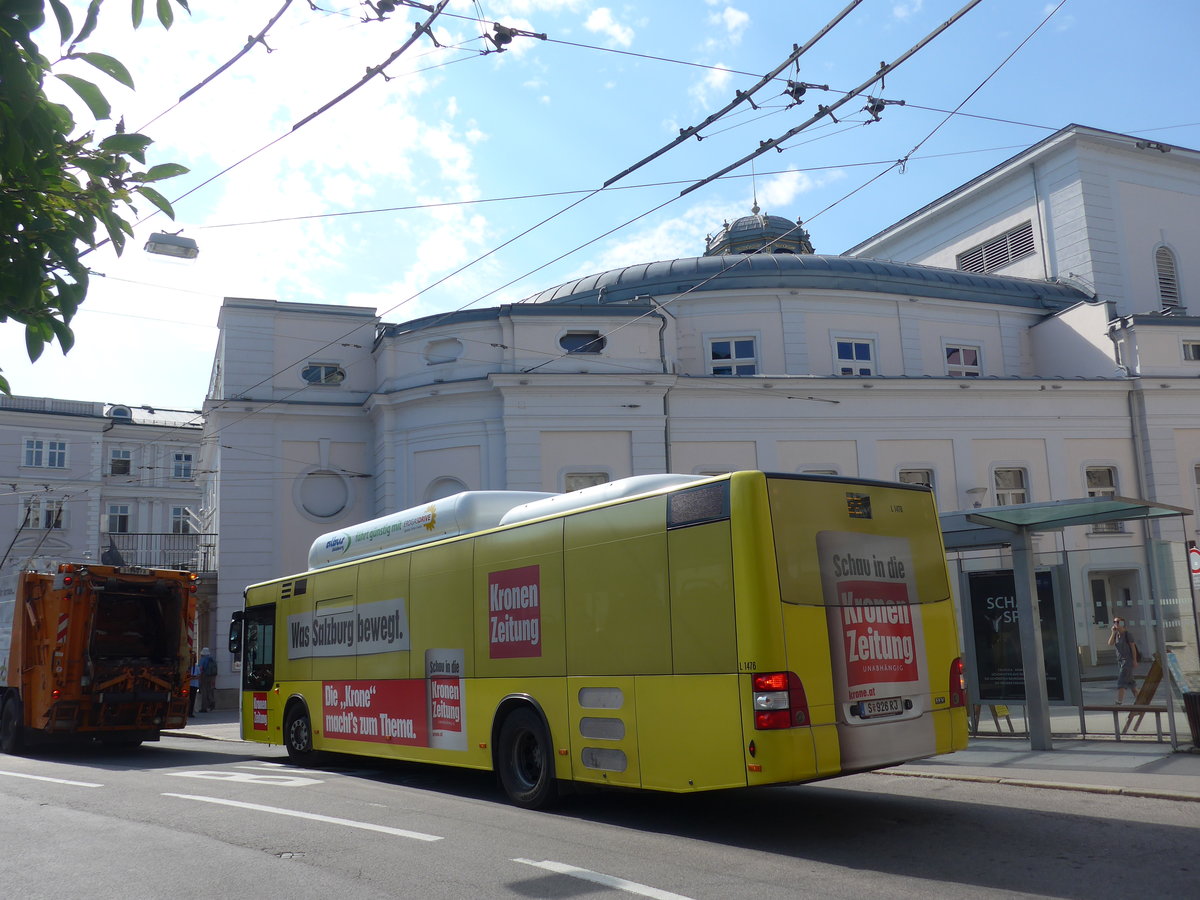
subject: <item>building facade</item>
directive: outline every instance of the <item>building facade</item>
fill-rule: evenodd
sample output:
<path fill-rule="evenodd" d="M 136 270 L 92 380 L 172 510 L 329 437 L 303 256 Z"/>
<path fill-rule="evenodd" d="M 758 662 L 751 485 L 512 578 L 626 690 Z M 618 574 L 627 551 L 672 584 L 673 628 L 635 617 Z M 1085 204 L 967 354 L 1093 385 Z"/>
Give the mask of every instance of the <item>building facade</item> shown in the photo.
<path fill-rule="evenodd" d="M 626 476 L 664 472 L 707 474 L 742 469 L 836 474 L 931 484 L 943 511 L 1089 496 L 1128 495 L 1195 509 L 1200 466 L 1200 322 L 1200 301 L 1189 294 L 1200 201 L 1200 159 L 1192 150 L 1144 151 L 1133 139 L 1072 127 L 841 256 L 816 256 L 801 224 L 757 211 L 723 227 L 698 257 L 631 265 L 550 288 L 521 303 L 387 325 L 369 309 L 229 298 L 223 306 L 201 465 L 207 473 L 205 530 L 220 533 L 219 630 L 250 583 L 305 569 L 308 546 L 318 534 L 464 490 L 567 491 Z M 1043 538 L 1046 550 L 1075 561 L 1059 568 L 1069 622 L 1059 635 L 1086 663 L 1097 660 L 1112 611 L 1187 585 L 1158 586 L 1146 563 L 1148 545 L 1195 538 L 1196 517 L 1187 515 L 1153 527 L 1110 523 Z"/>
<path fill-rule="evenodd" d="M 0 396 L 0 482 L 6 490 L 0 492 L 0 540 L 5 550 L 0 572 L 65 562 L 100 562 L 106 551 L 114 548 L 126 564 L 207 570 L 215 567 L 215 541 L 205 541 L 200 534 L 200 490 L 197 480 L 203 419 L 199 413 L 46 398 Z"/>

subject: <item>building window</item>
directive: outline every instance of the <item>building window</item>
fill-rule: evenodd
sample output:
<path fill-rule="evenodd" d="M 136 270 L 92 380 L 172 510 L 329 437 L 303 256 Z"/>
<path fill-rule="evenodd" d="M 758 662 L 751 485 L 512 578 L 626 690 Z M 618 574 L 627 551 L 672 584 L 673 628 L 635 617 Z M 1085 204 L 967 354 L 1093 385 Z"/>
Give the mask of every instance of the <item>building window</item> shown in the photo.
<path fill-rule="evenodd" d="M 899 470 L 898 477 L 900 483 L 923 485 L 934 488 L 934 474 L 933 469 L 915 468 Z"/>
<path fill-rule="evenodd" d="M 27 467 L 52 468 L 66 468 L 67 460 L 67 445 L 65 441 L 34 439 L 25 439 L 24 444 L 24 454 L 23 465 Z"/>
<path fill-rule="evenodd" d="M 194 532 L 189 512 L 187 506 L 171 506 L 171 513 L 170 530 L 172 534 L 190 534 Z"/>
<path fill-rule="evenodd" d="M 28 529 L 52 530 L 66 528 L 64 500 L 39 497 L 32 497 L 27 499 L 24 505 L 24 513 L 22 527 Z"/>
<path fill-rule="evenodd" d="M 1003 506 L 1021 504 L 1028 502 L 1027 480 L 1026 471 L 1022 468 L 996 468 L 993 474 L 996 499 L 996 506 Z"/>
<path fill-rule="evenodd" d="M 799 470 L 801 474 L 820 476 L 837 476 L 840 474 L 836 469 L 830 468 L 823 469 L 821 468 L 803 468 Z"/>
<path fill-rule="evenodd" d="M 1181 307 L 1180 295 L 1177 277 L 1176 263 L 1174 253 L 1168 248 L 1160 245 L 1155 252 L 1155 268 L 1161 305 L 1164 309 Z"/>
<path fill-rule="evenodd" d="M 981 377 L 980 347 L 972 345 L 957 345 L 945 344 L 946 374 L 952 377 Z"/>
<path fill-rule="evenodd" d="M 722 337 L 708 340 L 708 363 L 709 375 L 756 375 L 758 371 L 755 337 Z"/>
<path fill-rule="evenodd" d="M 564 492 L 570 492 L 606 483 L 612 480 L 611 475 L 607 472 L 594 471 L 590 472 L 569 472 L 564 475 Z"/>
<path fill-rule="evenodd" d="M 1200 361 L 1200 341 L 1189 341 L 1185 340 L 1182 345 L 1183 357 L 1184 361 Z"/>
<path fill-rule="evenodd" d="M 835 346 L 835 367 L 837 375 L 875 375 L 874 354 L 874 341 L 867 339 L 836 338 L 834 342 Z"/>
<path fill-rule="evenodd" d="M 601 353 L 605 348 L 607 340 L 596 331 L 588 332 L 570 332 L 562 336 L 559 340 L 559 346 L 569 354 L 594 353 Z"/>
<path fill-rule="evenodd" d="M 956 267 L 960 270 L 979 273 L 991 272 L 1022 258 L 1032 255 L 1035 251 L 1031 221 L 1027 221 L 1013 229 L 965 251 L 957 256 Z"/>
<path fill-rule="evenodd" d="M 130 509 L 128 504 L 109 504 L 107 517 L 108 521 L 107 532 L 111 534 L 116 533 L 130 533 Z"/>
<path fill-rule="evenodd" d="M 193 475 L 193 453 L 177 452 L 174 453 L 173 462 L 172 477 L 180 479 L 185 478 L 191 478 Z"/>
<path fill-rule="evenodd" d="M 1087 467 L 1085 473 L 1087 496 L 1111 499 L 1117 495 L 1117 488 L 1116 469 L 1112 467 Z M 1094 523 L 1091 528 L 1092 533 L 1119 533 L 1123 531 L 1123 522 L 1110 522 Z"/>
<path fill-rule="evenodd" d="M 339 366 L 335 364 L 309 363 L 303 367 L 301 374 L 303 380 L 311 385 L 323 385 L 334 386 L 339 385 L 345 380 L 345 371 Z"/>
<path fill-rule="evenodd" d="M 115 475 L 130 475 L 132 468 L 132 451 L 125 449 L 114 449 L 110 450 L 110 474 Z"/>

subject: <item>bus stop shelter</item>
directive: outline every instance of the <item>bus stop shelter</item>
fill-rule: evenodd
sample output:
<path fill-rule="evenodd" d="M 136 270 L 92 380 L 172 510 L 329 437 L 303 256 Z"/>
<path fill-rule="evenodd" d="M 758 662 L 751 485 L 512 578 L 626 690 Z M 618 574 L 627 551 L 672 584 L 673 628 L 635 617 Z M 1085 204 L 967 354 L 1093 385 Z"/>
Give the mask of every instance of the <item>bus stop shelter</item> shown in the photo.
<path fill-rule="evenodd" d="M 994 549 L 1009 545 L 1012 553 L 1014 578 L 1031 750 L 1052 750 L 1049 702 L 1036 586 L 1033 536 L 1037 533 L 1059 531 L 1070 526 L 1136 520 L 1149 520 L 1187 515 L 1192 510 L 1138 499 L 1118 497 L 1085 498 L 976 509 L 942 514 L 940 520 L 946 552 Z"/>

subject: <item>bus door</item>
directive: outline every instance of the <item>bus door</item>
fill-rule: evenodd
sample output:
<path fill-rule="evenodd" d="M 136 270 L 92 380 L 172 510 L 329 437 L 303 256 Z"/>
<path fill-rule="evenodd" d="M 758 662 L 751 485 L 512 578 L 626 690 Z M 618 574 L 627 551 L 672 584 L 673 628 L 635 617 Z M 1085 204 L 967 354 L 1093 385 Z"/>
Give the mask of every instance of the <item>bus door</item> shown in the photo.
<path fill-rule="evenodd" d="M 276 605 L 272 603 L 248 608 L 241 614 L 236 614 L 230 630 L 231 653 L 242 656 L 242 733 L 253 739 L 257 732 L 261 740 L 269 730 L 282 733 L 281 709 L 268 710 L 268 699 L 275 682 L 275 667 Z"/>

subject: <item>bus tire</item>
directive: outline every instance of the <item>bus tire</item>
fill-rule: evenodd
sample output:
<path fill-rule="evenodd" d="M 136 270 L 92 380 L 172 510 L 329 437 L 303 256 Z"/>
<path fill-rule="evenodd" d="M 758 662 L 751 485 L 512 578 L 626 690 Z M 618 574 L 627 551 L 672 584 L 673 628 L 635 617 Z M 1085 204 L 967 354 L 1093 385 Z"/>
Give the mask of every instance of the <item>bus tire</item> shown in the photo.
<path fill-rule="evenodd" d="M 297 702 L 289 706 L 285 716 L 284 733 L 284 743 L 289 759 L 294 763 L 302 765 L 311 764 L 317 757 L 313 749 L 311 720 L 303 703 Z"/>
<path fill-rule="evenodd" d="M 554 777 L 552 747 L 546 728 L 540 717 L 530 707 L 522 707 L 513 711 L 504 720 L 499 731 L 498 752 L 499 780 L 509 799 L 517 806 L 528 809 L 542 809 L 552 804 L 558 797 L 557 784 Z"/>
<path fill-rule="evenodd" d="M 17 696 L 13 695 L 4 702 L 3 709 L 0 713 L 0 751 L 9 755 L 16 755 L 21 753 L 24 748 L 24 742 L 23 711 L 21 701 Z"/>

